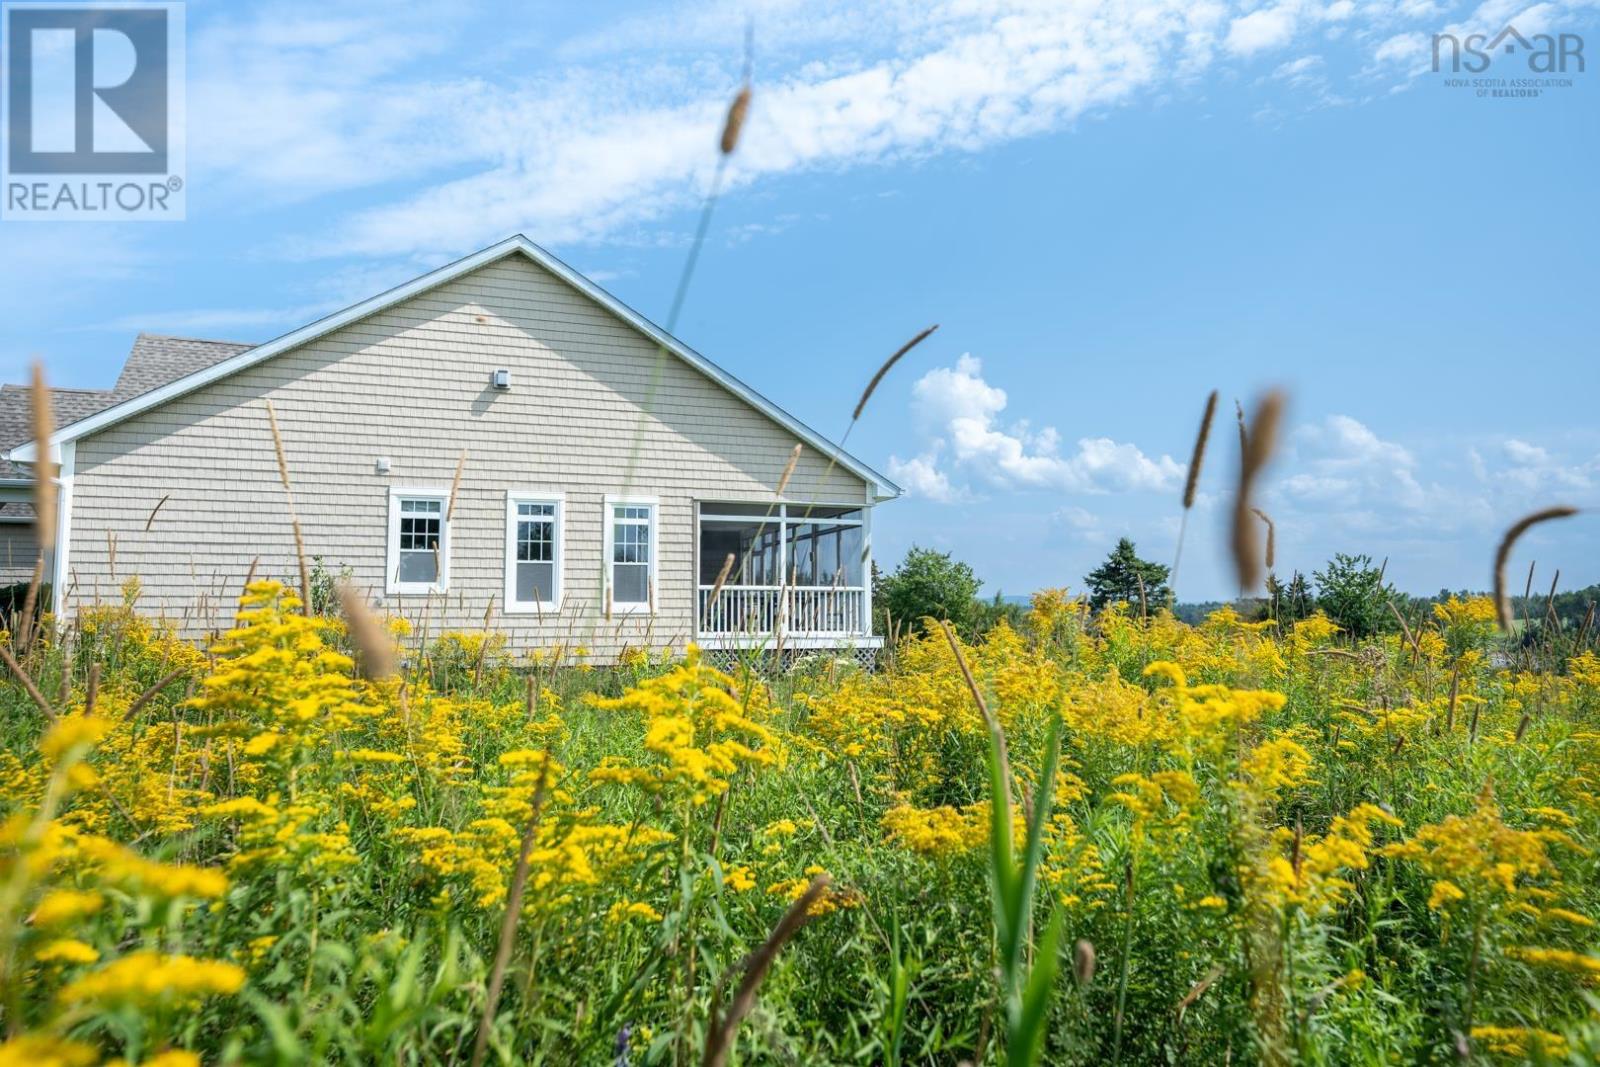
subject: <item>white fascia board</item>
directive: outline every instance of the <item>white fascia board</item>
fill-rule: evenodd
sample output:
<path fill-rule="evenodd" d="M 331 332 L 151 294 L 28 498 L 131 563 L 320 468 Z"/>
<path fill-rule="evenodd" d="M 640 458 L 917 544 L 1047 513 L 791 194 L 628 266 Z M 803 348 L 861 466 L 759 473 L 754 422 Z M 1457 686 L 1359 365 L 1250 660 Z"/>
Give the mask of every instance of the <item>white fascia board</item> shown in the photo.
<path fill-rule="evenodd" d="M 823 455 L 829 457 L 867 482 L 877 501 L 902 496 L 900 487 L 705 357 L 696 352 L 523 235 L 519 234 L 303 327 L 57 430 L 51 439 L 52 446 L 86 436 L 367 317 L 509 255 L 519 253 L 551 272 L 628 324 L 782 426 Z M 7 457 L 17 463 L 33 462 L 35 445 L 31 440 L 13 449 Z"/>

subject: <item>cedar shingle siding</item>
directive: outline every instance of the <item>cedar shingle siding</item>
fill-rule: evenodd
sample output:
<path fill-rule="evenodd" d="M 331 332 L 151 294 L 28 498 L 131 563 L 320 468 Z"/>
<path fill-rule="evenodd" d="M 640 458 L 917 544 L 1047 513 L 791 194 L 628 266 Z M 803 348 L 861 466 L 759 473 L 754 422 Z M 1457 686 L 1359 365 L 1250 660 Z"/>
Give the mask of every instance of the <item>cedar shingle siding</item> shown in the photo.
<path fill-rule="evenodd" d="M 37 540 L 33 522 L 0 521 L 0 586 L 31 581 L 38 555 Z"/>
<path fill-rule="evenodd" d="M 511 256 L 78 440 L 71 538 L 72 606 L 115 597 L 118 583 L 137 574 L 144 608 L 167 615 L 194 638 L 227 626 L 239 587 L 256 556 L 259 574 L 297 581 L 290 530 L 263 403 L 271 398 L 280 420 L 307 548 L 336 573 L 343 567 L 387 609 L 420 623 L 426 598 L 384 596 L 389 487 L 449 487 L 461 449 L 469 454 L 452 530 L 449 594 L 430 607 L 430 628 L 478 629 L 492 596 L 497 620 L 517 650 L 566 640 L 607 659 L 629 644 L 681 645 L 693 634 L 695 500 L 769 501 L 796 439 L 785 429 L 533 262 Z M 503 614 L 507 489 L 557 490 L 565 494 L 564 610 L 555 618 Z M 658 605 L 654 617 L 599 618 L 604 495 L 623 491 L 659 499 Z M 793 501 L 870 502 L 868 485 L 808 446 L 787 491 Z M 492 389 L 489 374 L 501 366 L 511 371 L 510 391 Z M 108 555 L 108 532 L 116 537 L 115 575 Z M 390 461 L 389 474 L 376 473 L 380 456 Z M 147 533 L 146 518 L 168 496 Z"/>

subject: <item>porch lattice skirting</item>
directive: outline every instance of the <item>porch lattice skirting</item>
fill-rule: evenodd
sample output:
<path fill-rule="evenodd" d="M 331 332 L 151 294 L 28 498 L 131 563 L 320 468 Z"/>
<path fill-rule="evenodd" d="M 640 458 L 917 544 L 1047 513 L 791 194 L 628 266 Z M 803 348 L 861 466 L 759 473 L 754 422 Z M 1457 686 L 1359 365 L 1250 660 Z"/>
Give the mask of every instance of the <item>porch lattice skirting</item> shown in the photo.
<path fill-rule="evenodd" d="M 831 660 L 845 660 L 867 671 L 875 671 L 881 662 L 882 646 L 840 648 L 786 648 L 779 652 L 771 648 L 759 649 L 722 648 L 703 650 L 702 654 L 706 661 L 721 670 L 733 673 L 744 663 L 752 662 L 761 669 L 791 670 L 809 663 L 822 663 Z"/>

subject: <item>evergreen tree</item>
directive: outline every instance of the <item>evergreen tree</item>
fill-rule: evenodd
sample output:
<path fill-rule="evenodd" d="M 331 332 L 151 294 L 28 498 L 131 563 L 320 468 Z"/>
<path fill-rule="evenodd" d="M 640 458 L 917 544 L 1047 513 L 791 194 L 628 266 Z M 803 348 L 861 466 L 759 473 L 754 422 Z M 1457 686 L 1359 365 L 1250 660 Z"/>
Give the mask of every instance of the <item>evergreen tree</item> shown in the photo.
<path fill-rule="evenodd" d="M 1133 541 L 1125 537 L 1120 539 L 1106 561 L 1084 578 L 1090 593 L 1090 606 L 1097 610 L 1117 601 L 1125 601 L 1137 608 L 1141 601 L 1141 579 L 1144 602 L 1150 613 L 1166 605 L 1170 596 L 1166 582 L 1170 571 L 1167 566 L 1138 558 Z"/>
<path fill-rule="evenodd" d="M 1266 605 L 1267 617 L 1286 624 L 1291 624 L 1313 615 L 1317 607 L 1315 599 L 1303 574 L 1295 570 L 1287 584 L 1275 575 L 1268 575 Z"/>

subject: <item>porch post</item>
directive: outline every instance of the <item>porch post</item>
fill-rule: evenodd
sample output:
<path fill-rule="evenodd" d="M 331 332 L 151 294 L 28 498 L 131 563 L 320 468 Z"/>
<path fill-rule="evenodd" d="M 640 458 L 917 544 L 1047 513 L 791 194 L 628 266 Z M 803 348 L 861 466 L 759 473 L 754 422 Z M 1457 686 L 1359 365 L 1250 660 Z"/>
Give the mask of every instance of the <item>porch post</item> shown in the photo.
<path fill-rule="evenodd" d="M 777 626 L 776 642 L 781 649 L 786 634 L 789 611 L 789 575 L 787 546 L 786 505 L 780 504 L 777 509 L 778 523 L 778 559 L 779 569 Z"/>
<path fill-rule="evenodd" d="M 700 584 L 700 572 L 701 502 L 697 499 L 692 502 L 692 518 L 693 526 L 691 542 L 691 594 L 694 617 L 694 626 L 690 636 L 690 641 L 697 644 L 708 608 L 702 608 Z"/>
<path fill-rule="evenodd" d="M 870 637 L 873 629 L 872 576 L 872 525 L 873 505 L 869 504 L 863 509 L 863 540 L 861 568 L 864 586 L 864 611 L 862 623 L 862 636 Z"/>
<path fill-rule="evenodd" d="M 58 626 L 66 623 L 70 608 L 67 598 L 71 576 L 69 555 L 75 474 L 75 441 L 67 441 L 58 446 L 60 451 L 58 472 L 55 478 L 58 487 L 57 502 L 56 541 L 47 579 L 52 584 L 50 609 L 56 616 Z M 49 463 L 47 456 L 36 460 L 36 463 Z"/>

